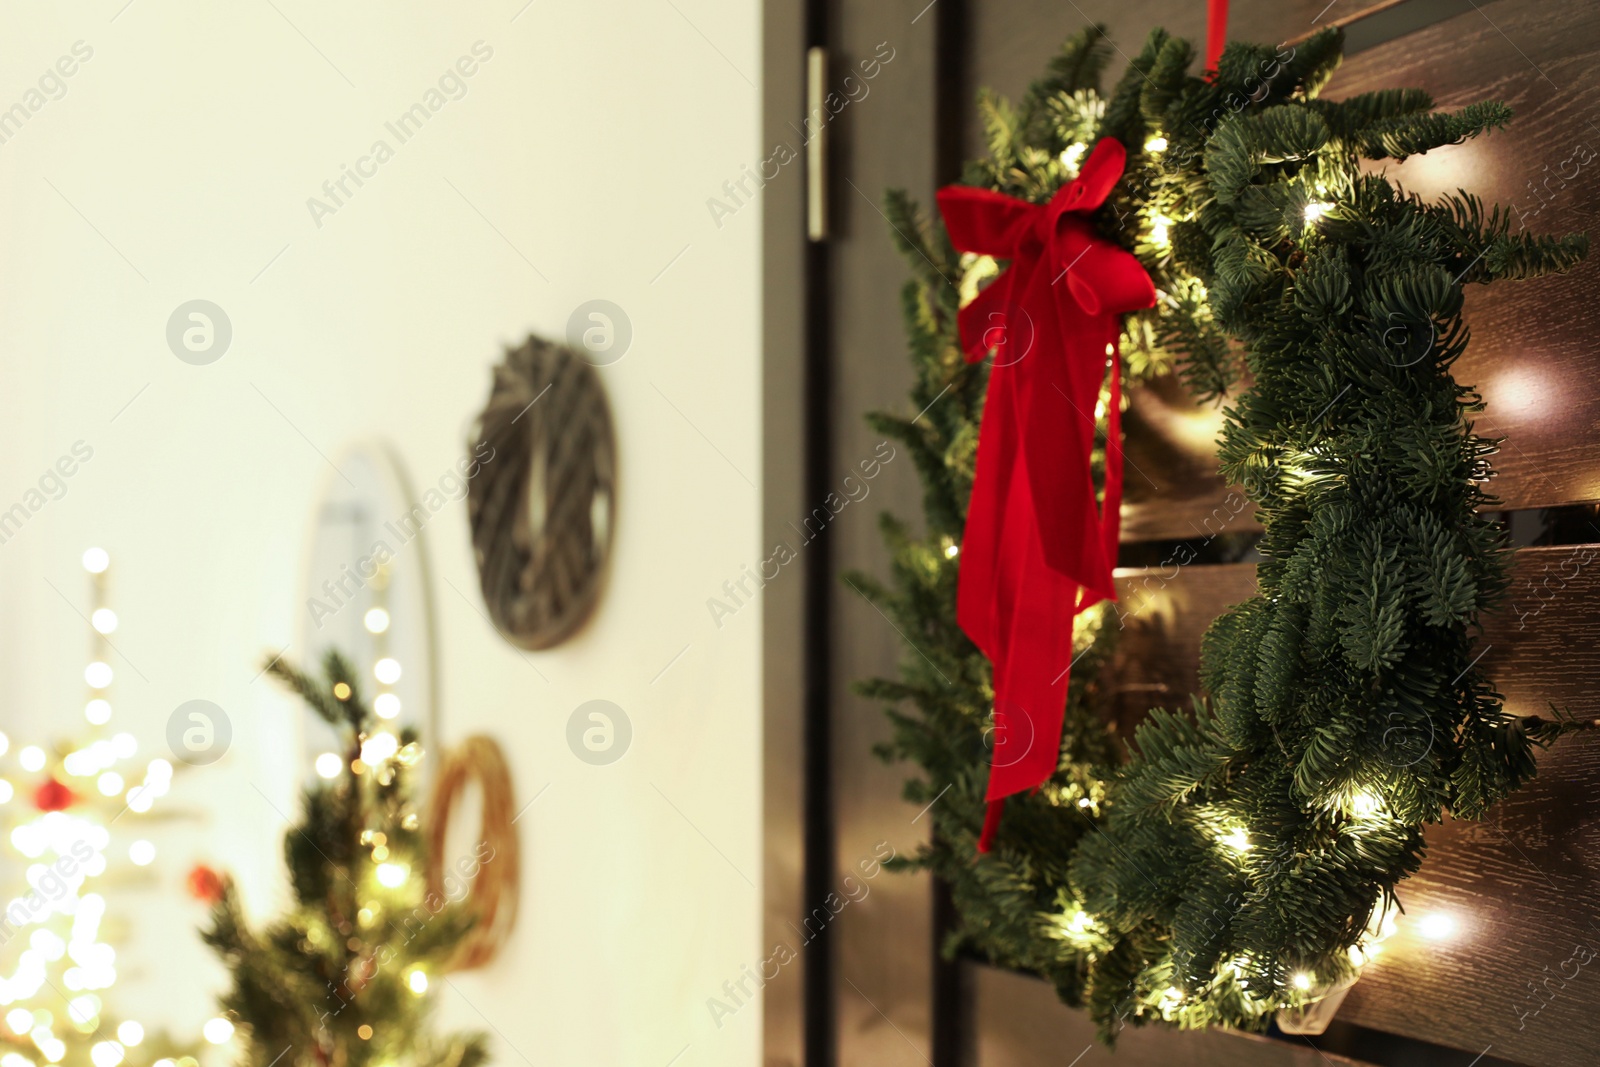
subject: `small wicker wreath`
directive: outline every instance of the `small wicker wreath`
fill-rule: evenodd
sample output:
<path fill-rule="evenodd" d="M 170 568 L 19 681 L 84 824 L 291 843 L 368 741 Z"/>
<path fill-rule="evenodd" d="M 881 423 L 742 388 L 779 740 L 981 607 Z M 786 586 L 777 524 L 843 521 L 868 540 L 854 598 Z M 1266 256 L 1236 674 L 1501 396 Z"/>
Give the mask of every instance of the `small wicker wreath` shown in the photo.
<path fill-rule="evenodd" d="M 493 458 L 469 484 L 468 510 L 482 594 L 494 624 L 510 643 L 529 650 L 548 648 L 562 641 L 582 624 L 598 600 L 605 560 L 609 554 L 615 511 L 615 450 L 611 417 L 602 385 L 594 369 L 572 349 L 532 336 L 495 368 L 492 392 L 475 430 L 473 454 L 491 447 Z"/>
<path fill-rule="evenodd" d="M 430 801 L 426 829 L 428 844 L 426 879 L 429 895 L 446 896 L 445 844 L 450 816 L 457 798 L 470 780 L 477 780 L 483 795 L 479 845 L 474 854 L 479 864 L 472 880 L 468 906 L 476 914 L 476 922 L 444 967 L 448 971 L 469 970 L 487 965 L 499 952 L 515 923 L 520 889 L 520 847 L 513 824 L 515 817 L 512 781 L 501 747 L 490 737 L 475 734 L 445 756 Z"/>

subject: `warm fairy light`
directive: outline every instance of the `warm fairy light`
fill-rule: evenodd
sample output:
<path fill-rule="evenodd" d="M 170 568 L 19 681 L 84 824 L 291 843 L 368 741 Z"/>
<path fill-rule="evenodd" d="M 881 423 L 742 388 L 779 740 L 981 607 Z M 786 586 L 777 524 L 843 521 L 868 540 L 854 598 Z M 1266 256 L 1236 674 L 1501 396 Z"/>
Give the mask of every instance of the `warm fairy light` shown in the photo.
<path fill-rule="evenodd" d="M 1249 851 L 1252 847 L 1247 829 L 1243 827 L 1236 827 L 1218 836 L 1218 841 L 1225 846 L 1241 853 Z"/>
<path fill-rule="evenodd" d="M 324 752 L 317 757 L 314 764 L 317 774 L 324 779 L 333 779 L 339 776 L 343 768 L 343 762 L 340 756 L 331 752 Z"/>
<path fill-rule="evenodd" d="M 33 1061 L 26 1057 L 16 1053 L 7 1053 L 0 1057 L 0 1067 L 36 1067 Z"/>
<path fill-rule="evenodd" d="M 1360 791 L 1353 796 L 1350 803 L 1352 813 L 1358 816 L 1369 816 L 1379 811 L 1382 805 L 1381 799 L 1368 791 Z"/>
<path fill-rule="evenodd" d="M 1165 137 L 1157 136 L 1151 138 L 1145 142 L 1144 148 L 1147 153 L 1157 154 L 1164 151 L 1168 146 L 1168 142 Z"/>
<path fill-rule="evenodd" d="M 1084 796 L 1077 801 L 1077 807 L 1085 809 L 1092 807 L 1094 803 L 1092 797 Z"/>
<path fill-rule="evenodd" d="M 154 860 L 156 853 L 156 849 L 153 843 L 147 840 L 141 839 L 132 843 L 129 848 L 129 858 L 136 866 L 146 866 Z M 137 1044 L 137 1040 L 126 1043 Z"/>
<path fill-rule="evenodd" d="M 114 736 L 111 741 L 115 756 L 119 759 L 130 759 L 137 753 L 138 747 L 137 738 L 132 734 L 125 731 Z"/>
<path fill-rule="evenodd" d="M 388 862 L 378 864 L 376 871 L 376 876 L 379 883 L 388 888 L 397 888 L 405 883 L 410 871 L 406 865 Z"/>
<path fill-rule="evenodd" d="M 392 684 L 399 680 L 401 673 L 401 667 L 398 661 L 391 657 L 386 657 L 379 660 L 374 664 L 373 671 L 375 677 L 381 684 Z"/>
<path fill-rule="evenodd" d="M 1422 937 L 1432 940 L 1439 940 L 1449 937 L 1455 932 L 1457 925 L 1455 918 L 1447 913 L 1435 912 L 1421 917 L 1417 925 L 1418 932 Z"/>
<path fill-rule="evenodd" d="M 22 1008 L 15 1008 L 6 1014 L 5 1019 L 7 1025 L 13 1033 L 19 1036 L 26 1035 L 32 1027 L 33 1023 L 32 1013 Z"/>
<path fill-rule="evenodd" d="M 412 968 L 407 977 L 407 984 L 413 993 L 420 996 L 428 990 L 428 979 L 426 974 L 421 968 Z"/>
<path fill-rule="evenodd" d="M 399 747 L 398 740 L 393 734 L 386 731 L 380 731 L 367 739 L 362 745 L 360 757 L 363 762 L 374 766 L 395 755 Z"/>
<path fill-rule="evenodd" d="M 234 1025 L 225 1018 L 217 1017 L 206 1022 L 202 1030 L 205 1040 L 213 1044 L 223 1044 L 231 1038 L 234 1032 Z"/>
<path fill-rule="evenodd" d="M 116 796 L 123 791 L 125 784 L 123 777 L 115 772 L 106 772 L 97 779 L 97 786 L 102 795 L 108 796 Z"/>
<path fill-rule="evenodd" d="M 379 634 L 387 631 L 390 624 L 390 617 L 388 612 L 380 607 L 373 607 L 366 612 L 363 620 L 365 628 L 373 634 Z"/>
<path fill-rule="evenodd" d="M 114 673 L 110 665 L 102 661 L 92 661 L 85 667 L 84 676 L 86 682 L 91 689 L 106 689 L 112 682 Z"/>
<path fill-rule="evenodd" d="M 1321 219 L 1334 205 L 1324 202 L 1315 201 L 1307 204 L 1304 213 L 1307 223 L 1314 223 Z"/>
<path fill-rule="evenodd" d="M 1079 163 L 1087 149 L 1087 145 L 1083 143 L 1073 143 L 1061 153 L 1060 159 L 1063 164 L 1070 168 L 1076 169 Z"/>
<path fill-rule="evenodd" d="M 93 725 L 103 725 L 111 720 L 112 708 L 108 701 L 102 698 L 96 698 L 89 701 L 85 707 L 85 716 L 88 722 Z"/>
<path fill-rule="evenodd" d="M 95 1044 L 91 1049 L 90 1056 L 95 1067 L 115 1067 L 122 1062 L 126 1051 L 119 1042 L 111 1041 L 103 1041 Z"/>
<path fill-rule="evenodd" d="M 82 567 L 91 574 L 100 574 L 105 572 L 109 565 L 109 555 L 104 549 L 97 547 L 91 547 L 84 552 L 82 558 Z"/>
<path fill-rule="evenodd" d="M 1292 983 L 1296 989 L 1303 991 L 1309 990 L 1312 984 L 1312 980 L 1310 975 L 1304 972 L 1299 972 L 1294 975 L 1292 979 Z"/>
<path fill-rule="evenodd" d="M 945 547 L 944 554 L 947 559 L 954 559 L 959 555 L 960 549 L 959 545 L 952 543 Z"/>
<path fill-rule="evenodd" d="M 1151 222 L 1150 239 L 1153 244 L 1160 246 L 1166 246 L 1169 241 L 1169 230 L 1172 220 L 1164 216 L 1153 216 Z"/>
<path fill-rule="evenodd" d="M 11 783 L 5 779 L 0 779 L 0 805 L 8 802 L 14 797 L 14 789 Z"/>
<path fill-rule="evenodd" d="M 19 755 L 19 761 L 24 770 L 31 772 L 37 772 L 45 766 L 46 756 L 43 749 L 35 745 L 31 745 L 24 748 Z"/>
<path fill-rule="evenodd" d="M 0 732 L 0 755 L 2 755 L 9 749 L 9 737 L 2 732 Z"/>
<path fill-rule="evenodd" d="M 92 627 L 100 634 L 109 635 L 117 629 L 118 621 L 116 614 L 110 608 L 102 608 L 95 609 L 90 618 Z"/>
<path fill-rule="evenodd" d="M 129 1020 L 121 1023 L 117 1029 L 118 1040 L 127 1046 L 138 1046 L 144 1038 L 144 1028 L 136 1021 Z"/>
<path fill-rule="evenodd" d="M 346 683 L 341 681 L 334 684 L 333 689 L 333 694 L 337 700 L 344 701 L 349 700 L 353 692 L 350 686 Z"/>
<path fill-rule="evenodd" d="M 357 1029 L 357 1034 L 361 1040 L 370 1040 L 374 1032 L 372 1027 L 367 1024 L 362 1024 Z"/>
<path fill-rule="evenodd" d="M 374 700 L 374 710 L 378 717 L 385 719 L 392 719 L 398 716 L 401 708 L 400 698 L 395 693 L 380 693 Z"/>

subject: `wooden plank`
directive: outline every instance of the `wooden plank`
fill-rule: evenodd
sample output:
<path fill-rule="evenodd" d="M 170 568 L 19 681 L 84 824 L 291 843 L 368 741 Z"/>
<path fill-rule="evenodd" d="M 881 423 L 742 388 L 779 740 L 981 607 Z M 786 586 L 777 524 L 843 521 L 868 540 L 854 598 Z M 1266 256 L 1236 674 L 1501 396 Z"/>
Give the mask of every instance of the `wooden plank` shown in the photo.
<path fill-rule="evenodd" d="M 1599 732 L 1565 739 L 1542 757 L 1538 778 L 1479 823 L 1448 822 L 1427 830 L 1428 855 L 1420 874 L 1404 883 L 1400 894 L 1409 914 L 1344 1004 L 1339 1019 L 1475 1053 L 1493 1046 L 1493 1056 L 1532 1065 L 1591 1062 L 1600 1044 L 1600 963 L 1577 967 L 1573 949 L 1591 944 L 1600 960 L 1600 861 L 1600 802 L 1600 736 Z M 1515 714 L 1548 714 L 1551 702 L 1586 720 L 1600 715 L 1600 544 L 1526 549 L 1516 552 L 1509 603 L 1484 624 L 1482 663 Z M 1253 565 L 1129 569 L 1118 573 L 1120 606 L 1127 628 L 1113 665 L 1116 720 L 1124 734 L 1150 706 L 1181 706 L 1195 686 L 1199 639 L 1215 613 L 1253 592 Z M 1431 915 L 1446 915 L 1455 926 L 1452 935 L 1432 941 L 1420 934 Z"/>
<path fill-rule="evenodd" d="M 1499 99 L 1515 109 L 1516 117 L 1507 130 L 1386 167 L 1409 190 L 1430 197 L 1465 187 L 1489 200 L 1515 206 L 1520 223 L 1537 232 L 1586 230 L 1600 239 L 1600 130 L 1591 118 L 1600 106 L 1600 24 L 1591 5 L 1544 0 L 1493 4 L 1349 59 L 1328 89 L 1335 98 L 1387 86 L 1416 86 L 1432 92 L 1440 106 L 1454 108 L 1486 98 Z M 1474 340 L 1455 371 L 1458 380 L 1476 384 L 1489 405 L 1479 429 L 1490 436 L 1507 436 L 1493 487 L 1511 509 L 1600 500 L 1600 348 L 1594 341 L 1600 313 L 1591 297 L 1600 275 L 1600 255 L 1595 255 L 1566 277 L 1469 289 L 1465 313 Z"/>
<path fill-rule="evenodd" d="M 1049 985 L 1033 977 L 978 964 L 967 964 L 968 980 L 973 989 L 976 1013 L 984 1022 L 968 1061 L 974 1067 L 1172 1067 L 1323 1067 L 1334 1065 L 1360 1065 L 1360 1061 L 1298 1045 L 1230 1032 L 1179 1031 L 1160 1027 L 1127 1028 L 1119 1034 L 1114 1050 L 1097 1043 L 1094 1028 L 1084 1012 L 1063 1006 Z"/>

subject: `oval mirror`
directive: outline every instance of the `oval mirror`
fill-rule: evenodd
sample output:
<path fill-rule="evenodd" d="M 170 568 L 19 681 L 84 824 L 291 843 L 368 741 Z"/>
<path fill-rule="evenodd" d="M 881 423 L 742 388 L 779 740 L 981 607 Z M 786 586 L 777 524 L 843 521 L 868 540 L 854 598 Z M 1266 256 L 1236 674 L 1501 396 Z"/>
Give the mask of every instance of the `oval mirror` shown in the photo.
<path fill-rule="evenodd" d="M 366 700 L 380 718 L 399 729 L 409 726 L 420 729 L 425 746 L 437 739 L 433 609 L 424 534 L 438 510 L 419 503 L 392 449 L 369 441 L 345 448 L 312 511 L 305 570 L 303 603 L 299 611 L 301 637 L 286 655 L 316 674 L 326 651 L 336 647 L 353 665 Z M 306 714 L 303 747 L 307 767 L 325 775 L 338 767 L 336 733 L 316 716 Z M 454 485 L 465 491 L 460 477 L 440 481 L 441 490 Z M 335 759 L 316 762 L 330 752 Z"/>

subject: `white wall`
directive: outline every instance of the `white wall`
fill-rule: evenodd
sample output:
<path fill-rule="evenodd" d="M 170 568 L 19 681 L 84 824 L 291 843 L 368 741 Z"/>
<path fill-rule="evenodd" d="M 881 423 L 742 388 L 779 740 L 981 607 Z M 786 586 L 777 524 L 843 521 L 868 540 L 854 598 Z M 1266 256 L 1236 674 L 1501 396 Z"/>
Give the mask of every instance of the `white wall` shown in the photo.
<path fill-rule="evenodd" d="M 608 591 L 595 622 L 571 643 L 522 661 L 447 582 L 477 599 L 463 504 L 427 528 L 436 580 L 445 740 L 487 730 L 510 751 L 521 798 L 549 788 L 520 821 L 525 867 L 521 922 L 499 963 L 440 992 L 447 1021 L 494 1029 L 498 1064 L 754 1064 L 760 1055 L 757 1007 L 713 1026 L 705 1001 L 759 955 L 759 615 L 749 610 L 713 628 L 704 601 L 759 554 L 758 204 L 714 226 L 704 201 L 758 158 L 759 8 L 755 0 L 470 0 L 330 5 L 303 0 L 99 0 L 87 5 L 11 5 L 3 17 L 2 109 L 80 40 L 94 53 L 0 150 L 0 510 L 19 499 L 80 438 L 95 455 L 0 551 L 0 722 L 17 743 L 79 729 L 86 627 L 49 584 L 82 601 L 81 550 L 100 543 L 114 556 L 119 720 L 157 753 L 168 714 L 188 698 L 214 699 L 233 719 L 234 748 L 220 765 L 186 775 L 179 799 L 202 816 L 162 830 L 157 886 L 139 895 L 118 995 L 149 1019 L 197 1023 L 223 977 L 191 935 L 203 912 L 180 897 L 183 873 L 195 858 L 230 867 L 262 911 L 277 903 L 281 821 L 253 786 L 286 809 L 293 801 L 293 707 L 253 679 L 259 654 L 297 634 L 296 583 L 309 506 L 341 443 L 376 434 L 392 440 L 417 483 L 433 483 L 458 457 L 501 347 L 534 331 L 559 337 L 574 306 L 600 296 L 624 307 L 636 331 L 630 354 L 605 372 L 620 442 L 619 524 Z M 563 740 L 568 713 L 597 696 L 620 703 L 636 729 L 632 751 L 609 768 L 580 764 Z M 232 349 L 212 366 L 186 366 L 166 348 L 165 322 L 177 304 L 201 296 L 222 306 L 234 325 Z M 494 54 L 409 144 L 383 130 L 479 40 Z M 396 152 L 335 214 L 314 223 L 306 201 L 383 136 Z"/>

